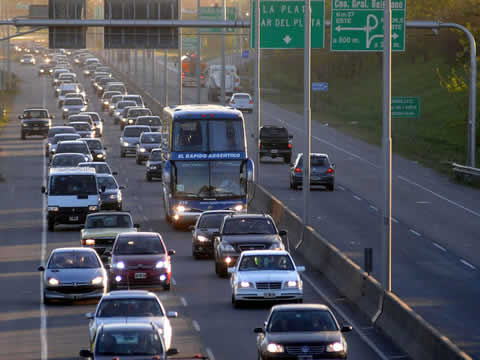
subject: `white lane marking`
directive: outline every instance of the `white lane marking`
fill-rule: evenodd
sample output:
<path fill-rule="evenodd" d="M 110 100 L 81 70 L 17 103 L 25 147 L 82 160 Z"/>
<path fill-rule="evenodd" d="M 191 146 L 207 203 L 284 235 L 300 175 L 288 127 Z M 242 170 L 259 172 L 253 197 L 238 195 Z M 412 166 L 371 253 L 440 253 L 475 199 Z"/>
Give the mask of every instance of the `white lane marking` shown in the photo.
<path fill-rule="evenodd" d="M 460 262 L 466 266 L 472 269 L 472 270 L 476 270 L 476 267 L 465 260 L 463 259 L 461 259 Z"/>
<path fill-rule="evenodd" d="M 362 200 L 359 196 L 355 195 L 352 196 L 355 198 L 355 199 L 360 201 L 361 200 Z"/>
<path fill-rule="evenodd" d="M 391 218 L 392 222 L 399 223 L 399 221 L 395 218 L 393 217 Z"/>
<path fill-rule="evenodd" d="M 442 251 L 445 252 L 447 251 L 445 248 L 438 244 L 434 242 L 432 242 L 433 245 Z"/>
<path fill-rule="evenodd" d="M 144 215 L 143 217 L 144 221 L 148 221 L 148 217 Z"/>
<path fill-rule="evenodd" d="M 138 200 L 138 196 L 137 195 L 133 195 L 135 196 L 133 197 L 136 202 Z"/>
<path fill-rule="evenodd" d="M 480 213 L 476 211 L 470 209 L 460 204 L 441 195 L 421 185 L 402 176 L 398 176 L 398 178 L 410 184 L 418 187 L 425 191 L 426 191 L 435 196 L 447 202 L 464 210 L 469 213 L 478 217 L 480 217 Z"/>
<path fill-rule="evenodd" d="M 422 235 L 416 231 L 412 229 L 409 229 L 409 233 L 410 232 L 415 235 L 419 237 Z"/>
<path fill-rule="evenodd" d="M 215 358 L 213 354 L 213 353 L 210 348 L 206 348 L 206 352 L 209 360 L 215 360 Z"/>
<path fill-rule="evenodd" d="M 375 211 L 378 211 L 378 208 L 372 205 L 369 205 L 370 208 Z"/>
<path fill-rule="evenodd" d="M 340 185 L 339 185 L 337 185 L 337 188 L 343 191 L 346 189 L 342 186 Z"/>
<path fill-rule="evenodd" d="M 188 306 L 187 299 L 186 301 L 185 297 L 180 297 L 180 300 L 183 306 L 186 307 Z"/>
<path fill-rule="evenodd" d="M 175 286 L 176 285 L 176 281 L 175 278 L 172 277 L 171 280 L 171 284 Z"/>
<path fill-rule="evenodd" d="M 41 360 L 47 360 L 48 358 L 47 324 L 47 314 L 45 305 L 43 302 L 43 293 L 44 289 L 43 276 L 43 272 L 40 276 L 40 330 L 41 352 Z M 42 230 L 41 243 L 40 264 L 43 266 L 45 263 L 47 248 L 47 212 L 46 214 L 47 206 L 47 197 L 42 194 Z M 47 182 L 46 180 L 47 170 L 46 157 L 42 155 L 43 159 L 43 179 L 42 181 L 45 187 Z M 42 141 L 42 154 L 45 145 L 45 141 Z"/>
<path fill-rule="evenodd" d="M 125 178 L 125 182 L 128 183 L 129 182 L 129 178 L 127 178 L 129 177 Z"/>
<path fill-rule="evenodd" d="M 430 202 L 428 201 L 417 201 L 416 204 L 430 204 Z"/>
<path fill-rule="evenodd" d="M 141 211 L 143 211 L 143 207 L 140 203 L 138 206 L 138 209 Z M 134 199 L 137 200 L 139 199 Z"/>
<path fill-rule="evenodd" d="M 308 276 L 302 273 L 302 278 L 307 281 L 314 290 L 318 294 L 323 298 L 324 298 L 328 305 L 344 319 L 353 326 L 353 331 L 357 332 L 360 337 L 382 360 L 387 360 L 390 358 L 384 354 L 368 337 L 361 329 L 361 327 L 357 326 L 352 319 L 351 319 L 339 308 L 330 300 L 322 290 L 320 290 Z"/>
<path fill-rule="evenodd" d="M 192 324 L 194 328 L 197 332 L 200 332 L 200 327 L 199 323 L 195 320 L 194 321 L 193 319 Z"/>

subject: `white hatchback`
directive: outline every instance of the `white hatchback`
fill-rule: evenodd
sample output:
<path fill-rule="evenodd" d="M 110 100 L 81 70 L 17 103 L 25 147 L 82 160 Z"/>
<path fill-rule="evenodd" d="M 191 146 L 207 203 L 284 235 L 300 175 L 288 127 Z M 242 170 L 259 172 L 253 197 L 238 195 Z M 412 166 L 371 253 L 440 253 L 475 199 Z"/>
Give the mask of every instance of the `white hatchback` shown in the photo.
<path fill-rule="evenodd" d="M 227 269 L 231 274 L 231 283 L 232 303 L 236 308 L 242 301 L 284 301 L 303 302 L 303 283 L 300 277 L 299 273 L 306 269 L 302 266 L 296 266 L 291 256 L 287 251 L 271 250 L 255 250 L 251 251 L 243 251 L 235 267 Z"/>
<path fill-rule="evenodd" d="M 253 110 L 253 101 L 251 97 L 248 93 L 234 93 L 230 99 L 229 104 L 230 107 L 237 109 L 241 111 L 245 111 L 252 112 Z"/>

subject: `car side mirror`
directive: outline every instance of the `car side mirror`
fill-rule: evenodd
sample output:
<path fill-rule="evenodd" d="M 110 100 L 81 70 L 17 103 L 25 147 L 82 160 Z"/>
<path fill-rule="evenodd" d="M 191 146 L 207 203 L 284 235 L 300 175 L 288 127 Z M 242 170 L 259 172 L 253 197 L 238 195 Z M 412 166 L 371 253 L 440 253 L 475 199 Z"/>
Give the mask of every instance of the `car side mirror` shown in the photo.
<path fill-rule="evenodd" d="M 286 230 L 280 230 L 279 233 L 280 236 L 286 236 L 288 235 L 288 231 Z"/>
<path fill-rule="evenodd" d="M 191 225 L 187 228 L 191 231 L 194 231 L 195 229 L 195 225 Z"/>
<path fill-rule="evenodd" d="M 22 120 L 20 119 L 24 118 L 20 115 L 18 117 L 18 119 Z"/>
<path fill-rule="evenodd" d="M 85 358 L 90 358 L 94 355 L 93 354 L 90 350 L 80 350 L 79 355 L 80 357 Z"/>
<path fill-rule="evenodd" d="M 168 251 L 168 255 L 171 256 L 175 255 L 176 253 L 176 251 L 171 249 L 169 250 Z"/>
<path fill-rule="evenodd" d="M 140 228 L 140 224 L 134 224 L 135 229 L 136 228 Z"/>
<path fill-rule="evenodd" d="M 106 186 L 104 185 L 101 186 L 101 191 L 104 192 L 106 191 Z"/>
<path fill-rule="evenodd" d="M 335 163 L 331 163 L 331 165 L 334 169 L 336 166 L 336 164 Z"/>
<path fill-rule="evenodd" d="M 103 254 L 104 256 L 109 257 L 112 255 L 110 251 L 105 251 Z"/>
<path fill-rule="evenodd" d="M 262 328 L 255 328 L 254 331 L 254 333 L 258 333 L 256 334 L 260 333 L 264 333 L 264 329 Z"/>
<path fill-rule="evenodd" d="M 167 318 L 177 318 L 178 316 L 178 312 L 173 311 L 169 311 L 168 313 L 167 311 Z"/>
<path fill-rule="evenodd" d="M 288 135 L 288 139 L 290 140 L 293 139 L 293 135 Z"/>
<path fill-rule="evenodd" d="M 175 348 L 171 348 L 167 350 L 166 354 L 169 356 L 173 356 L 178 354 L 179 353 L 177 349 Z"/>
<path fill-rule="evenodd" d="M 305 270 L 305 266 L 297 266 L 296 268 L 297 272 L 304 272 Z"/>
<path fill-rule="evenodd" d="M 46 193 L 46 188 L 43 184 L 41 187 L 41 193 L 44 194 Z"/>
<path fill-rule="evenodd" d="M 233 267 L 228 267 L 228 273 L 233 274 L 235 272 L 235 268 Z"/>
<path fill-rule="evenodd" d="M 353 330 L 353 327 L 350 325 L 346 325 L 341 327 L 341 331 L 342 333 L 345 332 L 349 332 Z"/>
<path fill-rule="evenodd" d="M 93 319 L 94 317 L 93 313 L 86 313 L 85 316 L 87 319 Z"/>
<path fill-rule="evenodd" d="M 114 176 L 118 175 L 118 172 L 112 172 L 112 175 L 116 175 Z"/>
<path fill-rule="evenodd" d="M 127 188 L 127 186 L 125 185 L 123 185 L 118 187 L 120 188 L 118 189 L 123 190 Z"/>
<path fill-rule="evenodd" d="M 109 264 L 107 264 L 103 267 L 107 270 L 111 270 L 111 265 Z"/>
<path fill-rule="evenodd" d="M 104 146 L 103 149 L 104 150 L 106 151 L 108 148 Z"/>
<path fill-rule="evenodd" d="M 39 266 L 38 269 L 38 271 L 42 272 L 46 270 L 45 269 L 43 266 Z"/>

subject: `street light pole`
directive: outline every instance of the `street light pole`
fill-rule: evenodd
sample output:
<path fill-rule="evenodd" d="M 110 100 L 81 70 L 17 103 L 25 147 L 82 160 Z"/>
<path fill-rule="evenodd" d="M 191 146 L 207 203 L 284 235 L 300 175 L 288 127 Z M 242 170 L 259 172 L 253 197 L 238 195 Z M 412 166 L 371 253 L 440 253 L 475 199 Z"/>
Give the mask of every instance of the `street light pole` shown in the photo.
<path fill-rule="evenodd" d="M 303 164 L 303 184 L 304 210 L 303 208 L 304 222 L 305 226 L 309 225 L 310 221 L 310 172 L 311 134 L 311 56 L 311 4 L 310 0 L 305 0 L 304 23 L 305 24 L 304 29 L 304 116 L 305 138 L 305 146 Z"/>
<path fill-rule="evenodd" d="M 255 6 L 254 16 L 255 26 L 255 32 L 251 31 L 255 38 L 255 57 L 254 80 L 254 112 L 257 124 L 256 145 L 257 152 L 256 163 L 256 178 L 259 183 L 260 181 L 260 153 L 259 149 L 260 139 L 261 117 L 260 110 L 261 112 L 260 101 L 261 97 L 260 86 L 260 77 L 261 73 L 260 64 L 261 53 L 260 46 L 260 0 L 254 0 Z"/>

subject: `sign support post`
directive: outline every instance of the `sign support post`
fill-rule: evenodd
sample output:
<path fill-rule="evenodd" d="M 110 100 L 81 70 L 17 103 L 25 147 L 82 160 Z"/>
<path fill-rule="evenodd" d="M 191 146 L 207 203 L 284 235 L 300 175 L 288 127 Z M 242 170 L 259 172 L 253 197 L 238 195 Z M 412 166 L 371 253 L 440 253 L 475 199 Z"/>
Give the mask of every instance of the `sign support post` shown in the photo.
<path fill-rule="evenodd" d="M 260 111 L 261 111 L 260 104 L 260 77 L 261 73 L 260 64 L 260 40 L 261 36 L 260 27 L 260 0 L 256 0 L 255 3 L 254 19 L 256 32 L 255 37 L 255 58 L 254 81 L 255 85 L 254 88 L 254 101 L 255 99 L 254 112 L 256 117 L 257 125 L 256 143 L 257 145 L 257 162 L 256 177 L 258 182 L 260 183 L 260 154 L 259 150 L 260 138 L 261 116 Z M 254 31 L 251 30 L 253 34 Z"/>
<path fill-rule="evenodd" d="M 304 217 L 303 221 L 305 226 L 308 226 L 310 222 L 310 170 L 311 160 L 310 162 L 311 142 L 311 63 L 311 0 L 305 0 L 304 21 L 305 26 L 304 27 L 304 119 L 305 141 L 305 145 L 303 165 L 303 186 L 304 206 L 303 213 Z"/>

